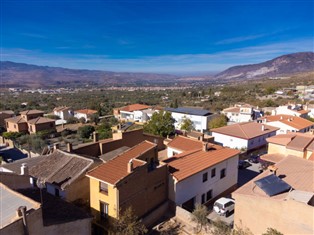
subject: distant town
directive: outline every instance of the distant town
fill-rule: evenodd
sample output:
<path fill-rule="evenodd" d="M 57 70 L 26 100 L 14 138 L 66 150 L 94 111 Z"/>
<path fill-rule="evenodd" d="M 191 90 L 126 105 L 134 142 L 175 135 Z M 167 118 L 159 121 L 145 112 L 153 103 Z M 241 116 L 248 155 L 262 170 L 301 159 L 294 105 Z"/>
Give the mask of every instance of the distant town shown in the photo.
<path fill-rule="evenodd" d="M 258 81 L 243 87 L 243 83 L 231 85 L 187 86 L 110 87 L 106 88 L 91 87 L 44 89 L 5 88 L 1 89 L 0 116 L 1 135 L 0 140 L 1 234 L 209 234 L 313 234 L 314 190 L 313 186 L 314 164 L 314 85 L 306 80 L 291 81 L 287 77 L 275 86 Z"/>

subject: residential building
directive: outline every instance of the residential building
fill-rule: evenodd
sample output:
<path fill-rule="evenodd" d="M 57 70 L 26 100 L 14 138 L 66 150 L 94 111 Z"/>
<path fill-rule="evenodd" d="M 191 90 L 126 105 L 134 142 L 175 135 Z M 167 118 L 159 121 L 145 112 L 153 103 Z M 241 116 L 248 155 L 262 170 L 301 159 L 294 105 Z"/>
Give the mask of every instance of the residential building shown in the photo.
<path fill-rule="evenodd" d="M 267 144 L 266 138 L 276 135 L 276 132 L 279 128 L 259 123 L 251 122 L 245 123 L 240 123 L 222 127 L 213 129 L 211 129 L 211 134 L 214 138 L 215 142 L 231 148 L 251 150 L 263 147 Z"/>
<path fill-rule="evenodd" d="M 135 213 L 139 217 L 144 217 L 159 206 L 167 201 L 168 192 L 167 189 L 167 165 L 158 165 L 157 150 L 157 145 L 148 141 L 144 141 L 103 164 L 88 172 L 87 175 L 90 180 L 90 206 L 96 219 L 95 222 L 99 224 L 108 217 L 118 218 L 120 212 L 131 206 Z"/>
<path fill-rule="evenodd" d="M 13 172 L 19 174 L 31 175 L 31 183 L 36 186 L 38 182 L 42 182 L 45 186 L 48 193 L 71 202 L 80 199 L 85 200 L 89 200 L 89 180 L 85 177 L 85 173 L 90 169 L 101 163 L 102 162 L 93 159 L 82 157 L 78 155 L 68 153 L 57 149 L 51 154 L 46 156 L 46 155 L 33 158 L 28 158 L 16 161 L 15 162 L 3 165 L 0 170 L 7 172 Z"/>
<path fill-rule="evenodd" d="M 8 118 L 10 118 L 14 116 L 14 112 L 10 110 L 2 110 L 4 111 L 0 111 L 0 127 L 6 127 L 6 124 L 4 120 Z"/>
<path fill-rule="evenodd" d="M 310 118 L 314 118 L 314 104 L 307 104 L 305 107 L 307 108 L 305 109 L 309 111 L 308 115 Z"/>
<path fill-rule="evenodd" d="M 272 113 L 272 115 L 289 115 L 298 117 L 305 118 L 308 116 L 309 111 L 304 109 L 305 108 L 301 105 L 293 104 L 288 104 L 290 105 L 281 106 L 277 107 Z"/>
<path fill-rule="evenodd" d="M 169 143 L 167 143 L 167 156 L 170 157 L 181 153 L 187 151 L 202 149 L 203 145 L 203 142 L 198 140 L 180 135 L 179 135 L 174 138 L 174 139 L 169 141 Z"/>
<path fill-rule="evenodd" d="M 53 113 L 53 114 L 57 116 L 62 120 L 66 120 L 74 116 L 74 112 L 73 111 L 70 107 L 62 106 L 60 107 L 58 107 L 54 108 Z"/>
<path fill-rule="evenodd" d="M 291 132 L 300 132 L 304 133 L 310 131 L 310 129 L 314 128 L 314 123 L 308 120 L 301 117 L 294 116 L 290 115 L 285 115 L 281 115 L 269 116 L 263 117 L 258 120 L 259 123 L 262 123 L 278 128 L 277 134 L 285 134 Z"/>
<path fill-rule="evenodd" d="M 170 174 L 169 179 L 169 199 L 173 201 L 176 205 L 180 206 L 189 211 L 193 211 L 195 204 L 199 203 L 203 204 L 212 202 L 214 199 L 235 189 L 237 185 L 239 151 L 234 149 L 226 148 L 210 143 L 202 143 L 200 140 L 201 148 L 196 148 L 196 143 L 194 150 L 185 151 L 179 154 L 173 156 L 163 161 L 168 165 Z"/>
<path fill-rule="evenodd" d="M 185 119 L 189 119 L 191 120 L 193 124 L 193 128 L 198 131 L 203 132 L 207 130 L 208 128 L 208 122 L 212 117 L 213 113 L 208 110 L 201 109 L 195 108 L 180 107 L 178 108 L 166 108 L 163 110 L 170 112 L 171 112 L 172 118 L 176 119 L 175 120 L 175 128 L 177 129 L 181 129 L 182 124 Z"/>
<path fill-rule="evenodd" d="M 37 133 L 40 131 L 56 131 L 55 122 L 55 120 L 43 117 L 44 112 L 37 110 L 27 110 L 29 111 L 24 111 L 20 113 L 22 115 L 5 119 L 7 131 L 10 132 L 21 132 L 33 134 L 31 133 Z"/>
<path fill-rule="evenodd" d="M 47 235 L 62 234 L 68 234 L 73 235 L 78 234 L 87 235 L 91 235 L 91 216 L 84 211 L 71 204 L 46 193 L 45 191 L 37 188 L 25 188 L 12 190 L 10 185 L 14 180 L 13 178 L 10 183 L 7 185 L 0 183 L 0 199 L 1 203 L 0 218 L 0 234 L 17 234 L 15 235 L 31 234 L 38 235 L 43 234 Z"/>
<path fill-rule="evenodd" d="M 114 111 L 113 112 L 115 117 L 120 120 L 133 121 L 137 121 L 144 122 L 148 120 L 152 115 L 155 111 L 153 110 L 151 106 L 140 104 L 133 104 L 119 108 L 114 109 Z"/>
<path fill-rule="evenodd" d="M 299 157 L 289 155 L 279 162 L 232 193 L 232 196 L 235 200 L 235 204 L 234 225 L 238 227 L 247 228 L 254 234 L 261 234 L 266 232 L 267 228 L 271 228 L 275 229 L 283 234 L 314 234 L 313 218 L 314 210 L 314 189 L 313 184 L 314 166 L 314 162 L 303 159 Z"/>
<path fill-rule="evenodd" d="M 312 134 L 294 133 L 289 133 L 287 134 L 283 134 L 271 137 L 272 138 L 267 138 L 268 146 L 268 155 L 279 155 L 277 154 L 284 156 L 293 155 L 301 158 L 310 160 L 314 161 L 314 135 Z"/>
<path fill-rule="evenodd" d="M 255 112 L 257 116 L 257 113 L 251 105 L 247 104 L 236 104 L 232 107 L 231 107 L 224 109 L 221 113 L 225 115 L 228 119 L 229 122 L 241 123 L 242 122 L 248 122 L 256 119 L 255 116 Z"/>
<path fill-rule="evenodd" d="M 78 110 L 74 111 L 74 117 L 75 117 L 79 119 L 83 118 L 86 120 L 84 121 L 89 121 L 91 116 L 98 113 L 97 112 L 96 110 L 85 109 L 81 109 L 83 110 Z"/>
<path fill-rule="evenodd" d="M 164 141 L 163 137 L 143 133 L 143 129 L 135 129 L 137 130 L 125 131 L 119 130 L 115 133 L 113 133 L 113 137 L 109 139 L 99 140 L 96 133 L 94 135 L 94 142 L 72 147 L 67 151 L 86 156 L 98 157 L 107 153 L 125 146 L 130 148 L 146 140 L 157 144 L 158 151 L 159 150 L 165 149 Z"/>

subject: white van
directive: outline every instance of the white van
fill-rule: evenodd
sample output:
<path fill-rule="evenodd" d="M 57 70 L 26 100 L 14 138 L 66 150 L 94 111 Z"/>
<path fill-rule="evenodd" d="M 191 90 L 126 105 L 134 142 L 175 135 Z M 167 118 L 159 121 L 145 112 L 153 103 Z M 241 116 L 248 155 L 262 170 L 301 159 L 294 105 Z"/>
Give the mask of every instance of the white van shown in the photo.
<path fill-rule="evenodd" d="M 227 216 L 234 210 L 234 206 L 235 202 L 233 199 L 223 197 L 215 201 L 213 209 L 217 214 Z"/>

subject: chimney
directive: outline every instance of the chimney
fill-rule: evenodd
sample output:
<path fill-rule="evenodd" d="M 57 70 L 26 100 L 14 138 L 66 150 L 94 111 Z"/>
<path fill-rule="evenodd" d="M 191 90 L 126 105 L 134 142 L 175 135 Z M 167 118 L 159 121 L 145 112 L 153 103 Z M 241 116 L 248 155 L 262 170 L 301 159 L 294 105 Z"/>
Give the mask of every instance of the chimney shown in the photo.
<path fill-rule="evenodd" d="M 22 163 L 21 167 L 20 170 L 21 168 L 21 173 L 19 174 L 24 175 L 29 175 L 29 171 L 28 167 L 26 163 Z"/>
<path fill-rule="evenodd" d="M 54 151 L 58 149 L 59 149 L 59 143 L 55 143 L 54 146 Z"/>
<path fill-rule="evenodd" d="M 279 168 L 274 165 L 270 165 L 269 167 L 268 165 L 268 170 L 275 175 L 276 175 L 276 173 L 278 169 Z"/>
<path fill-rule="evenodd" d="M 28 227 L 26 217 L 26 206 L 20 206 L 17 210 L 16 212 L 18 217 L 22 217 L 23 226 L 24 234 L 24 235 L 28 235 L 29 234 L 28 229 Z"/>
<path fill-rule="evenodd" d="M 280 116 L 280 120 L 283 120 L 283 118 L 284 117 Z"/>
<path fill-rule="evenodd" d="M 204 135 L 203 133 L 200 137 L 200 141 L 204 141 Z"/>
<path fill-rule="evenodd" d="M 72 143 L 67 143 L 67 150 L 68 152 L 72 152 L 73 148 Z"/>
<path fill-rule="evenodd" d="M 263 123 L 261 129 L 262 127 L 262 131 L 265 131 L 265 125 Z"/>
<path fill-rule="evenodd" d="M 208 148 L 207 143 L 203 143 L 203 146 L 202 151 L 207 152 L 208 150 Z"/>
<path fill-rule="evenodd" d="M 94 144 L 96 142 L 98 142 L 98 133 L 97 132 L 93 132 L 93 140 Z"/>
<path fill-rule="evenodd" d="M 128 162 L 127 167 L 127 172 L 130 173 L 133 171 L 133 159 L 132 159 Z"/>

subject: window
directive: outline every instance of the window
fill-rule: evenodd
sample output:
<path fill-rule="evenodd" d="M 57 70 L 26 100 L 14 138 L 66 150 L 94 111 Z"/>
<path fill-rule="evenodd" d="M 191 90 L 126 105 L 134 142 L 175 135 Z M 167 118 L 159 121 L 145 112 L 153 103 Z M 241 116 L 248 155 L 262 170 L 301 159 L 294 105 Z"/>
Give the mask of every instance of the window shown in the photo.
<path fill-rule="evenodd" d="M 207 201 L 211 199 L 212 199 L 212 190 L 210 190 L 206 193 L 207 199 Z"/>
<path fill-rule="evenodd" d="M 100 213 L 101 219 L 106 219 L 108 218 L 109 206 L 108 204 L 100 201 Z"/>
<path fill-rule="evenodd" d="M 220 179 L 224 178 L 226 175 L 226 169 L 225 168 L 221 170 L 220 173 Z"/>
<path fill-rule="evenodd" d="M 205 202 L 205 194 L 202 194 L 201 199 L 201 203 L 204 204 Z"/>
<path fill-rule="evenodd" d="M 207 172 L 203 174 L 203 182 L 206 182 L 208 178 L 208 173 Z"/>
<path fill-rule="evenodd" d="M 211 178 L 215 177 L 216 173 L 216 168 L 213 168 L 211 171 Z"/>
<path fill-rule="evenodd" d="M 108 184 L 101 182 L 99 182 L 99 191 L 107 195 L 108 195 Z"/>
<path fill-rule="evenodd" d="M 55 188 L 55 196 L 58 197 L 60 196 L 60 193 L 58 188 Z"/>

